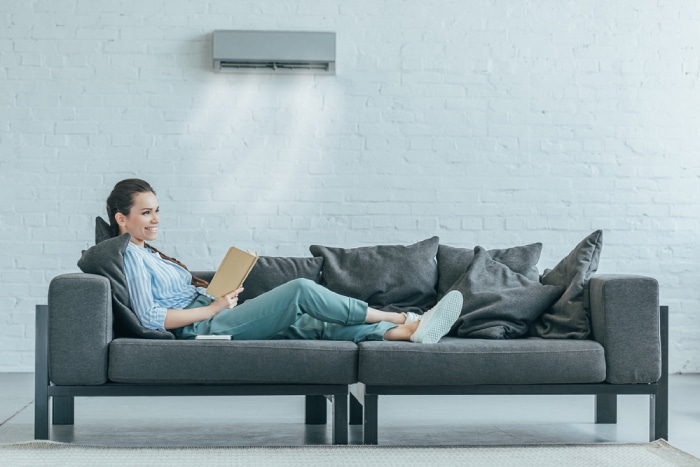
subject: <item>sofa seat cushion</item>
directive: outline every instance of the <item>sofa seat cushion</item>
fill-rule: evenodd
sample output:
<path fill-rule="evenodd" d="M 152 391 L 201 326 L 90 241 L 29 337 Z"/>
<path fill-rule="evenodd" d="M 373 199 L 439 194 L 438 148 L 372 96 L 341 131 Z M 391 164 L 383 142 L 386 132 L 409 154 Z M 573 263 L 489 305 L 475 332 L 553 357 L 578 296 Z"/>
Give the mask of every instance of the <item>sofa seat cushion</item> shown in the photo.
<path fill-rule="evenodd" d="M 604 349 L 598 342 L 587 340 L 558 340 L 535 338 L 505 340 L 467 339 L 447 337 L 434 345 L 421 345 L 405 342 L 363 342 L 359 344 L 359 381 L 369 385 L 450 385 L 596 383 L 604 381 L 606 376 Z"/>
<path fill-rule="evenodd" d="M 114 382 L 125 383 L 164 384 L 349 384 L 357 382 L 357 362 L 358 350 L 356 344 L 348 342 L 288 340 L 244 341 L 202 340 L 177 340 L 173 341 L 120 338 L 110 343 L 109 362 L 109 379 Z"/>

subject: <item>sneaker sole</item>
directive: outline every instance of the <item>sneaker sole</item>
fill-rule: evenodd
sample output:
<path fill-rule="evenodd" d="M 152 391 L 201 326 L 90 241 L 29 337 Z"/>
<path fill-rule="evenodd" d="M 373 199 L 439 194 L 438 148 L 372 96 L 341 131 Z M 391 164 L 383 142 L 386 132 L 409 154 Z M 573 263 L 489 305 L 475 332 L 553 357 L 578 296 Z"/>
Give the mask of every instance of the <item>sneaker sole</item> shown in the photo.
<path fill-rule="evenodd" d="M 454 291 L 447 294 L 442 300 L 440 304 L 440 308 L 435 310 L 435 314 L 426 325 L 421 336 L 416 336 L 416 342 L 427 344 L 434 344 L 440 341 L 441 338 L 448 333 L 459 316 L 461 312 L 463 300 L 462 296 L 458 291 Z"/>

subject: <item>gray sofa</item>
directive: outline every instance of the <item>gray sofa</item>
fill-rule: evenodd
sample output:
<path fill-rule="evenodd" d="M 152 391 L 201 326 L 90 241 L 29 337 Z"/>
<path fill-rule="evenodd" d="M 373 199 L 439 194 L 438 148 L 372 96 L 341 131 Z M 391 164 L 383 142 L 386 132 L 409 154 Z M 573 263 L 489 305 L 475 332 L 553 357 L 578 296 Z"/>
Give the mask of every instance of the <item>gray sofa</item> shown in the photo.
<path fill-rule="evenodd" d="M 37 305 L 36 332 L 35 439 L 49 439 L 51 424 L 73 424 L 75 397 L 190 395 L 306 395 L 306 424 L 326 424 L 326 404 L 331 401 L 333 444 L 348 444 L 348 424 L 363 424 L 363 443 L 378 444 L 378 403 L 380 395 L 527 394 L 586 394 L 595 395 L 594 422 L 616 423 L 618 395 L 645 394 L 650 396 L 650 440 L 668 437 L 667 331 L 668 309 L 658 305 L 658 284 L 653 278 L 627 275 L 594 275 L 600 250 L 597 236 L 592 244 L 589 236 L 586 265 L 581 269 L 581 243 L 574 263 L 583 274 L 567 274 L 568 285 L 541 286 L 556 279 L 560 264 L 534 281 L 522 279 L 535 271 L 510 274 L 511 268 L 522 269 L 513 258 L 534 247 L 502 250 L 458 250 L 445 246 L 440 254 L 436 238 L 418 244 L 422 252 L 399 246 L 344 250 L 312 246 L 313 259 L 262 258 L 246 283 L 246 293 L 256 295 L 294 276 L 312 277 L 329 288 L 365 287 L 382 281 L 403 280 L 401 270 L 416 262 L 420 254 L 433 255 L 423 272 L 413 266 L 413 282 L 382 288 L 390 310 L 419 309 L 434 302 L 454 279 L 455 271 L 445 269 L 452 258 L 466 253 L 470 264 L 460 263 L 465 272 L 449 287 L 462 287 L 467 309 L 452 333 L 436 345 L 420 345 L 404 342 L 256 341 L 192 341 L 129 335 L 118 316 L 115 278 L 91 273 L 66 273 L 51 280 L 47 305 Z M 547 321 L 562 316 L 553 314 L 561 300 L 578 305 L 589 326 L 584 335 L 570 337 L 562 320 L 566 337 L 558 337 Z M 502 311 L 525 308 L 534 299 L 547 308 L 521 327 L 523 314 L 504 315 Z M 412 292 L 408 301 L 397 295 L 397 288 L 420 289 L 420 277 L 427 278 L 429 300 Z M 383 264 L 390 272 L 381 279 L 363 261 Z M 508 271 L 476 269 L 481 257 L 488 267 L 502 268 L 502 264 L 510 263 Z M 497 286 L 507 291 L 494 295 L 494 271 L 502 273 Z M 369 296 L 360 296 L 371 304 L 382 302 L 374 289 Z M 504 283 L 503 274 L 521 285 Z M 211 271 L 194 274 L 209 280 Z M 366 276 L 353 285 L 351 277 Z M 480 316 L 480 320 L 467 320 L 470 315 Z M 320 269 L 309 273 L 309 264 Z M 357 295 L 358 289 L 341 292 Z M 507 335 L 519 329 L 521 336 Z"/>

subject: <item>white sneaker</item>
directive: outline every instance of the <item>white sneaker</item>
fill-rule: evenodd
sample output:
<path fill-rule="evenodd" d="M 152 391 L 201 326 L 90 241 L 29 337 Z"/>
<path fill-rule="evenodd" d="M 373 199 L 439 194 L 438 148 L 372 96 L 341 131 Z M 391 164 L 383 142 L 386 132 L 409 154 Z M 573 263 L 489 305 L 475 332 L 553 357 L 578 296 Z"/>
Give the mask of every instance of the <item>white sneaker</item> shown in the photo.
<path fill-rule="evenodd" d="M 423 316 L 413 312 L 403 312 L 403 313 L 406 318 L 404 324 L 407 324 L 411 323 L 422 320 L 421 319 L 422 317 Z"/>
<path fill-rule="evenodd" d="M 447 334 L 460 315 L 463 301 L 463 295 L 458 291 L 454 290 L 449 292 L 429 311 L 423 314 L 418 327 L 414 334 L 410 337 L 410 341 L 416 343 L 433 344 L 439 342 L 440 339 Z"/>

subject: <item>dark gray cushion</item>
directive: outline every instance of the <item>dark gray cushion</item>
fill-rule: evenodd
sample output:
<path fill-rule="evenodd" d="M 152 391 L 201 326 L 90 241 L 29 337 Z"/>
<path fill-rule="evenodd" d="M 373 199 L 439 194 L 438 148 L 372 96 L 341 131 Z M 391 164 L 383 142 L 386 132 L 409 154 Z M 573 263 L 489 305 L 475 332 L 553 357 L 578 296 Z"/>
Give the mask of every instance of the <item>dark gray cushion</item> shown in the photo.
<path fill-rule="evenodd" d="M 587 339 L 591 333 L 590 316 L 584 306 L 584 287 L 591 276 L 596 272 L 602 247 L 602 230 L 597 230 L 585 238 L 563 259 L 551 270 L 543 275 L 541 282 L 546 285 L 555 285 L 567 287 L 560 299 L 541 315 L 532 328 L 533 335 L 546 338 L 556 338 Z"/>
<path fill-rule="evenodd" d="M 251 271 L 243 286 L 244 290 L 239 296 L 239 305 L 246 300 L 254 298 L 264 293 L 290 281 L 297 278 L 303 278 L 311 280 L 315 282 L 320 282 L 320 278 L 323 261 L 323 257 L 281 257 L 261 256 Z"/>
<path fill-rule="evenodd" d="M 109 354 L 109 377 L 111 381 L 123 383 L 180 384 L 351 384 L 357 382 L 357 345 L 351 342 L 320 341 L 316 340 L 210 341 L 187 340 L 163 341 L 136 339 L 117 339 L 111 343 Z"/>
<path fill-rule="evenodd" d="M 309 249 L 314 256 L 323 257 L 322 283 L 331 290 L 344 295 L 366 301 L 371 307 L 380 308 L 389 306 L 400 307 L 416 307 L 424 311 L 436 302 L 437 266 L 435 259 L 439 242 L 439 237 L 433 237 L 409 246 L 395 245 L 383 245 L 346 249 L 312 245 Z"/>
<path fill-rule="evenodd" d="M 453 333 L 460 337 L 495 339 L 517 338 L 526 334 L 531 323 L 563 293 L 565 287 L 543 285 L 509 269 L 505 264 L 492 260 L 486 250 L 477 245 L 473 260 L 466 271 L 450 290 L 458 290 L 463 294 L 464 300 L 460 317 L 453 327 Z"/>
<path fill-rule="evenodd" d="M 98 244 L 107 239 L 112 238 L 112 233 L 109 224 L 105 220 L 98 216 L 96 217 L 95 230 L 95 244 Z"/>
<path fill-rule="evenodd" d="M 605 351 L 600 343 L 588 340 L 546 340 L 538 338 L 530 338 L 503 340 L 469 339 L 446 337 L 436 344 L 424 345 L 393 341 L 359 343 L 359 381 L 368 384 L 400 386 L 405 385 L 434 385 L 523 384 L 591 383 L 603 382 L 605 378 Z"/>
<path fill-rule="evenodd" d="M 207 270 L 202 270 L 198 271 L 191 271 L 194 277 L 195 276 L 200 278 L 208 282 L 211 282 L 215 273 L 215 271 Z"/>
<path fill-rule="evenodd" d="M 439 276 L 438 285 L 438 299 L 442 298 L 450 288 L 466 271 L 474 257 L 474 249 L 459 248 L 441 244 L 438 249 L 437 258 Z M 539 273 L 537 266 L 542 248 L 542 243 L 535 243 L 531 244 L 504 249 L 492 249 L 487 252 L 493 260 L 504 264 L 513 271 L 523 275 L 531 280 L 539 280 Z"/>
<path fill-rule="evenodd" d="M 128 233 L 120 236 L 105 240 L 83 252 L 82 256 L 78 262 L 78 267 L 85 273 L 97 274 L 108 278 L 110 283 L 113 303 L 114 325 L 114 331 L 117 336 L 159 339 L 175 339 L 171 332 L 151 330 L 143 326 L 136 315 L 129 307 L 129 300 L 128 283 L 124 271 L 124 254 L 131 237 Z"/>

